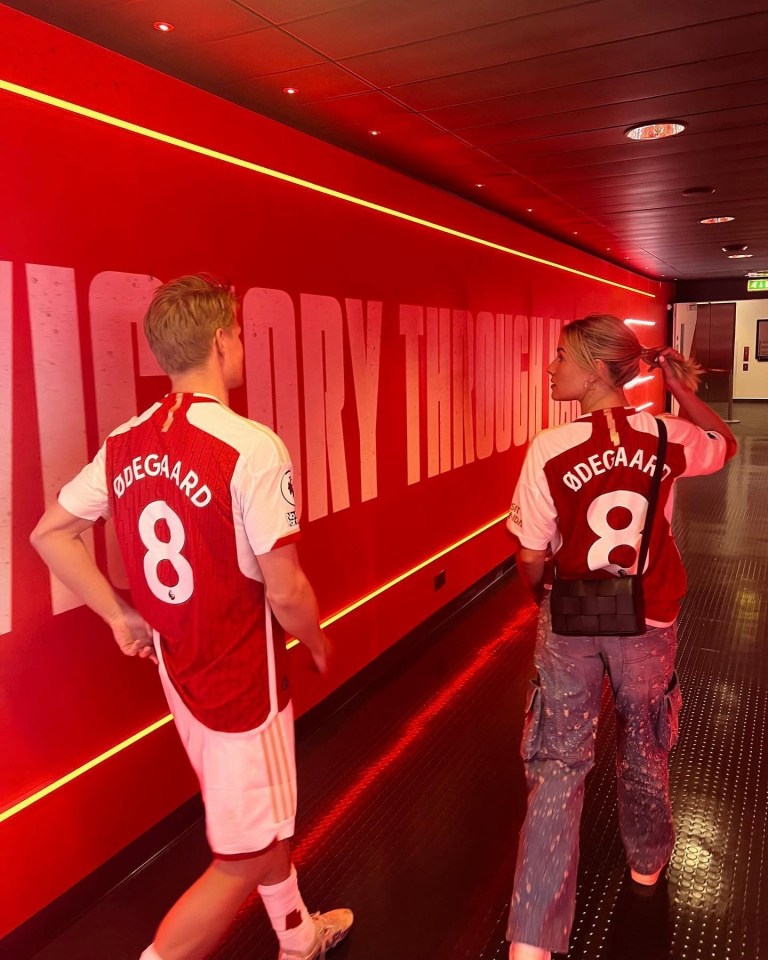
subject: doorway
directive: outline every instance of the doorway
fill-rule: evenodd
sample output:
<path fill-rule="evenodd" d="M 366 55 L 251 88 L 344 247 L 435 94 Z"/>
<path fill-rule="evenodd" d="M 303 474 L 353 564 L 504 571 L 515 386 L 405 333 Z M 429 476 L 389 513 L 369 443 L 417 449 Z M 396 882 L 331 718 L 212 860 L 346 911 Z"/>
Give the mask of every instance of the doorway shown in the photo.
<path fill-rule="evenodd" d="M 701 303 L 689 305 L 684 317 L 679 317 L 676 339 L 682 352 L 697 360 L 704 370 L 699 394 L 723 419 L 729 419 L 732 394 L 736 310 L 736 303 Z"/>

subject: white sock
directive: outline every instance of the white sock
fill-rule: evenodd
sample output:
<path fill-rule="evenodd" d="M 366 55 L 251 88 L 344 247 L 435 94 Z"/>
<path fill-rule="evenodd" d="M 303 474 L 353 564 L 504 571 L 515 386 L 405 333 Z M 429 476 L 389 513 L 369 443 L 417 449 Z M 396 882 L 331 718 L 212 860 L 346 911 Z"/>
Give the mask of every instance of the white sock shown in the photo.
<path fill-rule="evenodd" d="M 140 960 L 162 960 L 162 959 L 155 949 L 154 945 L 150 945 L 141 955 Z"/>
<path fill-rule="evenodd" d="M 292 865 L 289 876 L 279 883 L 271 885 L 260 885 L 258 889 L 273 928 L 283 948 L 301 954 L 311 948 L 315 937 L 315 927 L 299 892 L 296 869 Z"/>

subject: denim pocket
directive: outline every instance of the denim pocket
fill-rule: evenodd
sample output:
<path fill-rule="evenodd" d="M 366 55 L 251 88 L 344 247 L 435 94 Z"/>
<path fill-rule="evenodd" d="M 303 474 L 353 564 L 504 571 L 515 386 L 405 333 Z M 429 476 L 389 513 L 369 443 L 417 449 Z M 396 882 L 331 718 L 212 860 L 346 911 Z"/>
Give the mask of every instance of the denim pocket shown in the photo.
<path fill-rule="evenodd" d="M 668 751 L 674 747 L 678 739 L 679 725 L 679 715 L 682 704 L 682 696 L 677 675 L 675 671 L 669 686 L 661 702 L 656 727 L 657 740 L 661 748 Z"/>
<path fill-rule="evenodd" d="M 536 679 L 531 681 L 526 704 L 526 713 L 521 746 L 521 754 L 524 760 L 533 760 L 539 752 L 541 747 L 542 693 L 538 676 Z"/>

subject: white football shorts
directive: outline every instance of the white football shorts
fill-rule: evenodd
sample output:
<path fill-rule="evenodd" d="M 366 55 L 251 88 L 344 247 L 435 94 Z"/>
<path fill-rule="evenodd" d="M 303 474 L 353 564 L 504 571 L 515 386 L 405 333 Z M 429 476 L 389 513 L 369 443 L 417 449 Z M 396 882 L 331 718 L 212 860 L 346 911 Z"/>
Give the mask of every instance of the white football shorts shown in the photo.
<path fill-rule="evenodd" d="M 266 849 L 273 843 L 293 836 L 296 813 L 296 776 L 293 708 L 291 702 L 265 726 L 255 731 L 232 733 L 211 730 L 193 716 L 173 686 L 159 656 L 159 671 L 165 694 L 184 748 L 199 780 L 205 809 L 208 842 L 215 856 L 221 859 L 242 859 Z"/>

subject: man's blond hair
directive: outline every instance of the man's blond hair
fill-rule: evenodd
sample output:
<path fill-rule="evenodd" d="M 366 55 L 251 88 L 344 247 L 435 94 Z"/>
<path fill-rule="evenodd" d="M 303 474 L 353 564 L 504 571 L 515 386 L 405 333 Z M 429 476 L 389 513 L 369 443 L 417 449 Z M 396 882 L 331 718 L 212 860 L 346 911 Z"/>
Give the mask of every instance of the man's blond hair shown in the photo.
<path fill-rule="evenodd" d="M 236 319 L 236 297 L 230 288 L 208 274 L 184 276 L 159 287 L 154 295 L 144 320 L 144 330 L 149 345 L 161 368 L 169 375 L 180 374 L 203 364 L 209 356 L 216 329 L 229 329 Z"/>

